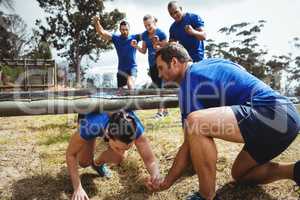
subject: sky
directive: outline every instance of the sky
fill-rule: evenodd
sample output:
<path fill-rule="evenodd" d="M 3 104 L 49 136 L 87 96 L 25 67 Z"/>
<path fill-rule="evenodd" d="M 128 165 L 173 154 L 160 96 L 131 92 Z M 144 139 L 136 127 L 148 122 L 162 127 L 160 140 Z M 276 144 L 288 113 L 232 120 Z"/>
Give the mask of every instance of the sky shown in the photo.
<path fill-rule="evenodd" d="M 185 12 L 191 12 L 200 15 L 205 23 L 205 30 L 209 39 L 214 39 L 218 38 L 218 30 L 222 27 L 245 21 L 254 23 L 262 19 L 268 21 L 259 37 L 259 42 L 267 48 L 272 54 L 279 55 L 292 51 L 289 42 L 295 37 L 300 37 L 300 11 L 299 13 L 300 4 L 300 0 L 181 0 L 180 2 Z M 115 0 L 105 2 L 106 10 L 111 10 L 116 8 L 126 13 L 126 19 L 131 25 L 131 34 L 143 32 L 145 30 L 142 19 L 145 14 L 152 14 L 158 18 L 158 27 L 167 33 L 173 20 L 169 15 L 167 11 L 167 5 L 169 0 Z M 16 0 L 16 5 L 15 13 L 19 14 L 25 21 L 29 27 L 34 27 L 34 21 L 38 18 L 45 18 L 45 15 L 35 0 Z M 114 49 L 101 55 L 99 63 L 93 63 L 84 58 L 82 63 L 87 63 L 93 67 L 93 73 L 97 72 L 110 71 L 111 69 L 116 70 L 117 64 L 117 56 Z M 145 80 L 147 71 L 147 55 L 137 53 L 137 61 L 139 66 L 138 81 Z"/>

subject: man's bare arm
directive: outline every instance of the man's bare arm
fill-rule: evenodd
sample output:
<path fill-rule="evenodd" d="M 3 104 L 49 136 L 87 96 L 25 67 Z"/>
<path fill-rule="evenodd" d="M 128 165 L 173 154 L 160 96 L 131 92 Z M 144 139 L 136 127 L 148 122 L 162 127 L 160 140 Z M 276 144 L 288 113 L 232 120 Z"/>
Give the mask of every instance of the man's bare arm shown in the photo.
<path fill-rule="evenodd" d="M 92 18 L 93 22 L 93 23 L 96 29 L 96 31 L 99 35 L 99 36 L 105 40 L 110 41 L 112 38 L 112 34 L 109 32 L 105 30 L 104 29 L 101 24 L 100 22 L 100 18 L 97 16 L 95 16 Z"/>
<path fill-rule="evenodd" d="M 189 34 L 193 36 L 199 40 L 202 41 L 202 40 L 206 40 L 206 36 L 207 37 L 206 33 L 203 28 L 200 27 L 195 29 L 190 25 L 188 25 L 185 27 L 185 31 Z"/>

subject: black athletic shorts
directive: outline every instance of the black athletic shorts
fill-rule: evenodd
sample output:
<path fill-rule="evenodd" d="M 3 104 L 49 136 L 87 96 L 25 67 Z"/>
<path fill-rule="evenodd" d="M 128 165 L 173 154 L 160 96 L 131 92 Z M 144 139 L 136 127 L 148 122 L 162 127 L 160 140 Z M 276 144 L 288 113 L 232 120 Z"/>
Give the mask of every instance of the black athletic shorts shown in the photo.
<path fill-rule="evenodd" d="M 159 88 L 163 88 L 163 82 L 161 78 L 159 76 L 158 70 L 156 66 L 156 65 L 154 66 L 150 66 L 149 71 L 149 76 L 151 77 L 152 81 L 155 85 L 155 87 Z"/>
<path fill-rule="evenodd" d="M 242 105 L 232 106 L 231 107 L 236 117 L 240 130 L 245 142 L 244 150 L 248 152 L 255 161 L 260 164 L 266 163 L 276 157 L 284 151 L 294 140 L 299 132 L 300 128 L 300 118 L 296 108 L 295 108 L 293 104 L 284 104 L 282 105 L 277 105 L 251 106 Z"/>
<path fill-rule="evenodd" d="M 126 71 L 118 71 L 117 76 L 117 84 L 118 88 L 128 85 L 127 84 L 128 75 L 129 76 L 137 77 L 137 68 L 135 67 L 131 69 Z"/>

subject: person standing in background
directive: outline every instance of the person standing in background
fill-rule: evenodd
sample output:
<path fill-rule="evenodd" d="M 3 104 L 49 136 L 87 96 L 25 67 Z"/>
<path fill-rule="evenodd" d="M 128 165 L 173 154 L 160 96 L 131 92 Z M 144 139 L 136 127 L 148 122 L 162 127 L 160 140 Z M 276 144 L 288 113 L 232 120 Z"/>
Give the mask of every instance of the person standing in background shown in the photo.
<path fill-rule="evenodd" d="M 187 12 L 185 13 L 182 8 L 177 1 L 172 1 L 168 3 L 168 11 L 170 15 L 175 21 L 171 26 L 169 30 L 170 35 L 169 40 L 171 43 L 176 41 L 183 45 L 188 52 L 193 61 L 193 62 L 197 62 L 201 61 L 204 57 L 204 40 L 206 40 L 206 33 L 203 29 L 204 25 L 204 22 L 199 15 Z"/>
<path fill-rule="evenodd" d="M 120 35 L 110 33 L 103 28 L 100 22 L 100 18 L 97 16 L 93 17 L 93 22 L 95 26 L 97 32 L 103 40 L 112 41 L 116 49 L 118 57 L 118 67 L 117 80 L 118 88 L 120 89 L 127 85 L 128 89 L 134 89 L 135 79 L 137 75 L 136 49 L 136 48 L 132 47 L 137 44 L 140 40 L 140 35 L 136 34 L 130 35 L 129 33 L 130 27 L 128 22 L 124 21 L 121 22 L 119 27 Z"/>
<path fill-rule="evenodd" d="M 142 47 L 138 46 L 138 43 L 134 46 L 140 53 L 145 54 L 148 52 L 149 74 L 156 89 L 157 88 L 163 88 L 164 83 L 163 83 L 162 79 L 158 76 L 158 71 L 156 66 L 155 57 L 156 50 L 168 43 L 167 40 L 167 35 L 160 29 L 156 27 L 157 19 L 153 16 L 148 14 L 143 17 L 143 22 L 146 29 L 147 30 L 143 32 L 141 36 L 142 41 Z M 154 118 L 159 119 L 168 115 L 168 111 L 163 107 L 164 106 L 160 107 Z"/>

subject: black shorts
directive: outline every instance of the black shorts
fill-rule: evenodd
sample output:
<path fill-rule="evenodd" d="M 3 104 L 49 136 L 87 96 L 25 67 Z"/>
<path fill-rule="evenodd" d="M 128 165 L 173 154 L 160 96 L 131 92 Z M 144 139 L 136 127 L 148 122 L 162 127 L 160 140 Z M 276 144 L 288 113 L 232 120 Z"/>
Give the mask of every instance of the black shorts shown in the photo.
<path fill-rule="evenodd" d="M 125 71 L 118 71 L 117 76 L 117 84 L 118 88 L 122 87 L 127 85 L 127 80 L 129 75 L 130 76 L 136 77 L 137 75 L 137 71 L 136 67 L 129 70 Z"/>
<path fill-rule="evenodd" d="M 249 106 L 244 105 L 232 106 L 231 107 L 236 117 L 240 130 L 245 142 L 244 150 L 248 152 L 255 161 L 260 164 L 263 164 L 271 160 L 276 157 L 284 151 L 294 140 L 297 136 L 299 132 L 300 128 L 300 118 L 295 107 L 291 104 L 287 104 L 283 105 L 279 105 Z"/>
<path fill-rule="evenodd" d="M 149 71 L 149 76 L 151 77 L 152 81 L 155 85 L 156 88 L 163 88 L 163 84 L 162 80 L 159 76 L 158 70 L 156 66 L 156 65 L 154 66 L 150 66 Z"/>

